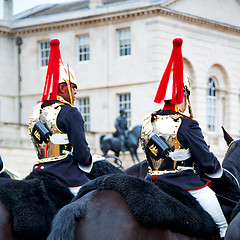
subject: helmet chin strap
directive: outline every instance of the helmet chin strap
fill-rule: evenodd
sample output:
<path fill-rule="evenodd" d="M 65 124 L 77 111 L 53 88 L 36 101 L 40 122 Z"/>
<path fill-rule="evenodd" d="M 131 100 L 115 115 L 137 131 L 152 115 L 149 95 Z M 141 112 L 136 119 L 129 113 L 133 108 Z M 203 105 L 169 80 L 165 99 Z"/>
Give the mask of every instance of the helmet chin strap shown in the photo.
<path fill-rule="evenodd" d="M 68 84 L 68 91 L 70 100 L 70 104 L 73 105 L 74 105 L 72 94 L 71 88 Z"/>
<path fill-rule="evenodd" d="M 185 101 L 186 101 L 185 105 L 185 109 L 184 112 L 185 110 L 188 111 L 188 114 L 190 118 L 193 118 L 193 116 L 190 100 L 189 95 L 187 92 L 185 95 Z"/>
<path fill-rule="evenodd" d="M 74 105 L 73 102 L 72 94 L 71 87 L 68 86 L 71 84 L 67 83 L 66 82 L 67 86 L 64 88 L 63 89 L 64 93 L 67 89 L 69 95 L 70 101 L 69 103 L 72 105 Z"/>
<path fill-rule="evenodd" d="M 189 93 L 187 92 L 185 92 L 184 96 L 184 100 L 185 102 L 184 106 L 181 106 L 181 104 L 174 105 L 181 109 L 181 113 L 191 118 L 193 118 L 192 110 L 189 97 Z"/>
<path fill-rule="evenodd" d="M 73 105 L 74 105 L 72 93 L 71 88 L 70 73 L 69 66 L 67 63 L 68 77 L 67 87 L 68 91 L 70 100 L 70 104 Z"/>

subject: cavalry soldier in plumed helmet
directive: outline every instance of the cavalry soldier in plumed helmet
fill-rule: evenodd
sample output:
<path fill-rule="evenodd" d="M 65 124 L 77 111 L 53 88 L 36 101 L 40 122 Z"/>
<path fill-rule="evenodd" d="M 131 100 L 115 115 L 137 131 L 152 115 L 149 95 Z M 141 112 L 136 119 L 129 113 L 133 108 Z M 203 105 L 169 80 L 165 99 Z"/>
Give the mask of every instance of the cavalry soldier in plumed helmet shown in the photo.
<path fill-rule="evenodd" d="M 125 108 L 121 106 L 120 109 L 120 116 L 117 117 L 115 121 L 116 132 L 113 134 L 116 136 L 120 139 L 121 145 L 121 149 L 122 151 L 126 151 L 126 145 L 125 143 L 127 138 L 128 132 L 128 124 L 127 122 Z"/>
<path fill-rule="evenodd" d="M 72 70 L 62 62 L 59 46 L 61 42 L 57 39 L 50 40 L 50 54 L 46 79 L 42 100 L 38 105 L 34 107 L 32 114 L 30 118 L 29 127 L 31 138 L 36 149 L 38 157 L 37 163 L 34 167 L 33 171 L 38 171 L 55 177 L 58 182 L 63 185 L 68 186 L 72 193 L 76 195 L 80 187 L 89 180 L 84 172 L 90 172 L 92 165 L 92 157 L 85 137 L 84 124 L 83 118 L 77 108 L 74 107 L 75 96 L 77 87 L 76 79 Z"/>
<path fill-rule="evenodd" d="M 209 149 L 205 141 L 198 123 L 193 118 L 189 99 L 190 91 L 189 79 L 183 70 L 183 62 L 181 46 L 182 46 L 182 39 L 174 39 L 172 53 L 170 59 L 159 86 L 154 102 L 159 103 L 164 102 L 163 108 L 150 114 L 144 119 L 141 137 L 142 147 L 146 154 L 150 168 L 149 172 L 145 178 L 153 182 L 159 180 L 176 185 L 189 192 L 212 217 L 220 229 L 220 237 L 224 238 L 227 227 L 227 223 L 215 193 L 210 189 L 211 181 L 207 180 L 201 179 L 194 169 L 195 162 L 199 168 L 208 176 L 214 178 L 220 178 L 222 174 L 222 168 L 220 163 L 214 155 Z"/>

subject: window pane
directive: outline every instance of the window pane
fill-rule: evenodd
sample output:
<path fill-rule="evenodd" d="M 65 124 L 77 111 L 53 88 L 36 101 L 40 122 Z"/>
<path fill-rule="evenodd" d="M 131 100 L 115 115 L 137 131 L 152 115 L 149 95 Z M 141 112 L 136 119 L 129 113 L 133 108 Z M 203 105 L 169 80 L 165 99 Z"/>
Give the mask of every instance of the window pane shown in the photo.
<path fill-rule="evenodd" d="M 50 51 L 50 42 L 48 41 L 44 41 L 46 42 L 40 42 L 39 45 L 39 53 L 40 65 L 41 67 L 48 66 L 48 63 Z"/>
<path fill-rule="evenodd" d="M 79 101 L 79 111 L 80 111 L 84 121 L 84 125 L 85 131 L 90 131 L 90 109 L 89 98 L 80 98 Z"/>
<path fill-rule="evenodd" d="M 131 127 L 131 97 L 129 96 L 132 96 L 128 93 L 129 94 L 122 94 L 118 95 L 118 107 L 120 111 L 120 107 L 124 107 L 127 117 L 128 127 Z"/>
<path fill-rule="evenodd" d="M 121 29 L 123 30 L 118 30 L 118 39 L 119 51 L 119 55 L 122 56 L 130 55 L 131 53 L 131 42 L 130 29 Z"/>
<path fill-rule="evenodd" d="M 88 61 L 90 58 L 90 48 L 89 35 L 83 35 L 78 38 L 78 54 L 79 58 L 78 56 L 79 61 Z"/>
<path fill-rule="evenodd" d="M 216 89 L 216 84 L 213 78 L 209 78 L 208 82 L 207 99 L 206 104 L 207 102 L 207 130 L 211 132 L 215 132 L 216 130 L 217 111 L 217 106 Z"/>

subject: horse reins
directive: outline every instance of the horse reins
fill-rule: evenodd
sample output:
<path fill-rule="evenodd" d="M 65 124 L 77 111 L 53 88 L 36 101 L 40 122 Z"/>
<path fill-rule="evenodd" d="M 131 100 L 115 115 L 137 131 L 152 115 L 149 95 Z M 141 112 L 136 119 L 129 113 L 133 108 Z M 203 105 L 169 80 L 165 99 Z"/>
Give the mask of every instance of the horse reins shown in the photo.
<path fill-rule="evenodd" d="M 239 183 L 237 179 L 234 175 L 233 173 L 232 173 L 228 170 L 224 168 L 223 169 L 223 170 L 232 176 L 237 184 L 238 188 L 240 188 L 240 187 Z"/>
<path fill-rule="evenodd" d="M 228 202 L 228 205 L 230 202 L 230 206 L 231 204 L 234 208 L 236 206 L 238 202 L 231 199 L 218 194 L 216 194 L 217 197 L 222 199 Z M 224 168 L 223 167 L 223 171 L 224 171 L 231 175 L 237 184 L 238 188 L 240 188 L 239 183 L 236 177 L 228 170 Z"/>
<path fill-rule="evenodd" d="M 109 156 L 104 156 L 106 159 L 104 160 L 110 163 L 111 164 L 108 160 L 106 160 L 108 158 L 114 158 L 120 162 L 117 167 L 117 168 L 121 169 L 119 168 L 122 168 L 122 161 L 119 157 L 115 156 L 111 156 L 113 155 Z"/>

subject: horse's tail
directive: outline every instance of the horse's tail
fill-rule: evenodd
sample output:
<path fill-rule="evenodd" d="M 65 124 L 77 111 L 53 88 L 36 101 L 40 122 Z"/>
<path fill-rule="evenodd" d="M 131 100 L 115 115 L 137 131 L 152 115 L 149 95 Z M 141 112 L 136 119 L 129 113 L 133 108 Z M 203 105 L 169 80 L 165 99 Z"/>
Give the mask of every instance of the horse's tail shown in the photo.
<path fill-rule="evenodd" d="M 104 134 L 105 135 L 101 135 L 100 138 L 100 146 L 102 146 L 103 142 L 103 140 L 106 135 Z"/>
<path fill-rule="evenodd" d="M 103 140 L 103 138 L 107 135 L 103 134 L 105 135 L 101 135 L 100 138 L 100 144 L 102 144 Z"/>
<path fill-rule="evenodd" d="M 76 221 L 80 220 L 84 215 L 86 207 L 85 208 L 86 204 L 84 202 L 76 201 L 67 205 L 60 210 L 56 215 L 53 220 L 52 224 L 52 228 L 47 240 L 65 240 L 65 239 L 69 240 L 73 240 L 75 239 L 74 234 L 74 228 Z"/>

